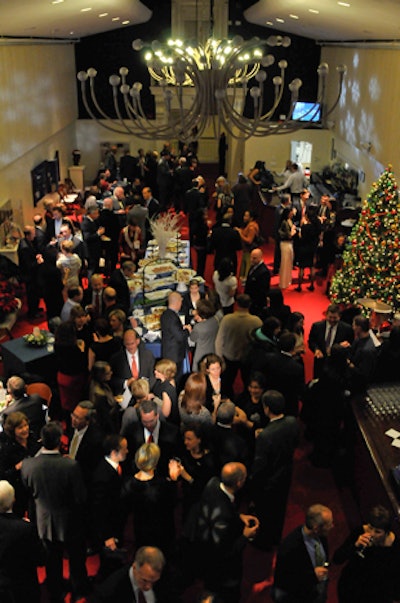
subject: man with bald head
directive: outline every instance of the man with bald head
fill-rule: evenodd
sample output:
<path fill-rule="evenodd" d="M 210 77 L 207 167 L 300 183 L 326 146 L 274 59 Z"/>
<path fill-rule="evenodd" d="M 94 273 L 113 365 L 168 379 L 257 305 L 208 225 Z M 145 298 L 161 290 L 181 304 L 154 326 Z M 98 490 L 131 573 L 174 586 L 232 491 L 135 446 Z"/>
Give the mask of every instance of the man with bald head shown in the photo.
<path fill-rule="evenodd" d="M 266 306 L 266 299 L 269 292 L 271 275 L 269 270 L 263 260 L 263 251 L 259 248 L 251 250 L 250 259 L 250 269 L 247 278 L 245 288 L 245 293 L 249 295 L 251 299 L 250 312 L 256 315 L 261 316 L 263 308 Z"/>
<path fill-rule="evenodd" d="M 242 552 L 247 541 L 254 538 L 259 527 L 259 521 L 255 516 L 239 514 L 235 504 L 235 497 L 238 491 L 244 486 L 247 476 L 246 466 L 237 462 L 229 462 L 223 466 L 220 478 L 214 477 L 209 481 L 202 494 L 197 523 L 199 547 L 199 553 L 203 553 L 205 587 L 220 596 L 222 600 L 231 603 L 238 603 L 240 596 L 240 589 L 242 573 Z"/>
<path fill-rule="evenodd" d="M 183 363 L 186 353 L 188 336 L 191 330 L 191 325 L 182 325 L 179 315 L 182 305 L 182 296 L 177 292 L 171 292 L 168 297 L 168 307 L 161 317 L 161 329 L 162 333 L 161 348 L 161 356 L 174 361 L 177 365 L 177 371 L 176 380 L 182 375 Z"/>

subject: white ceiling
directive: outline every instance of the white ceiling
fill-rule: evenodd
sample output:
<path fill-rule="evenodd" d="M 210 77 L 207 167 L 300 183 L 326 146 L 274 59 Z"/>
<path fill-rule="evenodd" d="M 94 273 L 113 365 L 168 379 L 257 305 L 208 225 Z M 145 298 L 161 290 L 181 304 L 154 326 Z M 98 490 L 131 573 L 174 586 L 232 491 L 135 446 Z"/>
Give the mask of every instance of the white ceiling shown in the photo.
<path fill-rule="evenodd" d="M 267 22 L 272 23 L 275 29 L 319 40 L 400 40 L 400 0 L 345 0 L 350 6 L 341 6 L 337 0 L 260 0 L 245 11 L 245 17 L 249 22 L 268 27 Z M 1 15 L 0 36 L 63 38 L 78 38 L 122 27 L 147 22 L 153 13 L 139 0 L 59 0 L 56 4 L 50 0 L 0 0 Z M 92 9 L 82 13 L 85 8 Z M 98 16 L 106 13 L 102 18 Z M 296 15 L 297 19 L 289 15 Z"/>

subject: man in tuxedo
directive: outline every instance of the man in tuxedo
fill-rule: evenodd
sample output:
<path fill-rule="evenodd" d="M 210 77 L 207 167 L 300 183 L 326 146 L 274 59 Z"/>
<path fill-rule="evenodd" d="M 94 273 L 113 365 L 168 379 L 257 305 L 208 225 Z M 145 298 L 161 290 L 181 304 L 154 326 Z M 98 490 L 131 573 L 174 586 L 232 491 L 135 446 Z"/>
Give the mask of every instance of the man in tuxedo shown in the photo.
<path fill-rule="evenodd" d="M 100 226 L 104 227 L 103 247 L 105 252 L 106 267 L 106 272 L 109 276 L 115 269 L 118 261 L 119 241 L 119 235 L 122 227 L 119 215 L 114 211 L 113 206 L 112 198 L 109 197 L 104 199 L 103 206 L 99 216 L 99 222 Z M 125 214 L 123 209 L 122 212 L 124 221 L 125 219 Z"/>
<path fill-rule="evenodd" d="M 60 454 L 60 444 L 63 433 L 61 425 L 56 422 L 50 422 L 41 429 L 41 436 L 43 447 L 40 454 L 32 458 L 23 459 L 21 471 L 22 481 L 28 489 L 35 502 L 37 531 L 45 549 L 46 557 L 45 563 L 48 589 L 51 603 L 63 603 L 63 552 L 68 551 L 73 600 L 77 600 L 89 591 L 85 560 L 86 547 L 84 539 L 83 518 L 83 508 L 86 498 L 86 492 L 78 462 Z"/>
<path fill-rule="evenodd" d="M 247 540 L 254 538 L 259 527 L 258 519 L 253 516 L 238 513 L 235 503 L 235 498 L 238 491 L 244 486 L 247 475 L 246 467 L 242 463 L 231 462 L 223 466 L 221 473 L 221 478 L 213 477 L 206 486 L 201 497 L 197 523 L 197 533 L 198 545 L 204 565 L 204 579 L 206 588 L 220 596 L 223 601 L 237 603 L 240 599 L 240 590 L 242 571 L 242 553 Z"/>
<path fill-rule="evenodd" d="M 246 279 L 245 292 L 251 299 L 250 312 L 261 317 L 262 311 L 265 306 L 270 287 L 270 283 L 271 275 L 269 270 L 263 260 L 263 253 L 261 249 L 257 248 L 251 251 L 250 258 L 250 269 Z"/>
<path fill-rule="evenodd" d="M 136 331 L 132 329 L 127 329 L 124 334 L 123 344 L 123 348 L 119 351 L 111 356 L 110 363 L 113 373 L 111 384 L 115 394 L 123 394 L 122 408 L 126 408 L 131 400 L 130 385 L 136 379 L 144 377 L 148 379 L 152 385 L 155 379 L 154 374 L 154 367 L 155 359 L 151 351 L 147 350 Z"/>
<path fill-rule="evenodd" d="M 122 433 L 126 438 L 128 443 L 129 455 L 125 465 L 130 469 L 136 452 L 142 444 L 153 442 L 159 446 L 160 450 L 160 459 L 158 465 L 158 471 L 163 475 L 168 476 L 168 463 L 179 451 L 179 443 L 180 441 L 178 428 L 170 422 L 160 420 L 158 404 L 152 399 L 141 402 L 138 409 L 139 421 L 130 423 L 125 426 Z"/>
<path fill-rule="evenodd" d="M 69 434 L 69 457 L 77 461 L 81 469 L 85 484 L 88 488 L 92 477 L 93 472 L 103 456 L 103 444 L 104 434 L 94 421 L 96 411 L 92 402 L 86 400 L 78 403 L 71 414 L 71 424 L 72 430 Z"/>
<path fill-rule="evenodd" d="M 305 524 L 296 528 L 284 539 L 278 549 L 272 594 L 273 602 L 278 603 L 296 603 L 300 601 L 310 603 L 325 603 L 327 599 L 328 570 L 324 565 L 329 559 L 327 536 L 333 525 L 332 511 L 327 507 L 320 504 L 314 504 L 307 510 Z"/>
<path fill-rule="evenodd" d="M 37 394 L 27 395 L 25 382 L 20 376 L 11 376 L 7 382 L 7 389 L 10 399 L 8 404 L 4 410 L 0 413 L 1 423 L 4 423 L 7 417 L 14 412 L 21 412 L 25 414 L 28 419 L 31 432 L 38 440 L 41 428 L 45 425 L 47 411 L 47 406 L 45 401 Z"/>
<path fill-rule="evenodd" d="M 254 462 L 251 473 L 251 484 L 252 498 L 255 504 L 255 512 L 260 521 L 260 529 L 257 534 L 255 541 L 256 546 L 267 551 L 271 546 L 280 544 L 292 474 L 294 452 L 299 442 L 299 426 L 295 417 L 285 416 L 285 400 L 282 394 L 273 390 L 268 390 L 263 394 L 262 399 L 265 414 L 269 421 L 267 425 L 256 438 Z"/>
<path fill-rule="evenodd" d="M 179 317 L 179 312 L 182 306 L 182 296 L 177 292 L 171 292 L 168 297 L 168 307 L 162 315 L 160 320 L 162 336 L 161 343 L 161 357 L 170 359 L 175 362 L 177 366 L 176 380 L 178 380 L 182 374 L 183 368 L 183 362 L 187 349 L 187 343 L 189 334 L 191 330 L 191 325 L 183 325 Z"/>
<path fill-rule="evenodd" d="M 16 516 L 12 511 L 13 504 L 15 500 L 15 491 L 12 485 L 7 481 L 1 479 L 0 484 L 0 599 L 2 603 L 40 603 L 40 593 L 36 567 L 38 563 L 39 543 L 34 526 Z"/>
<path fill-rule="evenodd" d="M 165 559 L 161 550 L 155 547 L 143 546 L 137 550 L 133 564 L 129 567 L 125 567 L 115 572 L 104 582 L 100 585 L 95 597 L 95 603 L 132 603 L 157 603 L 158 599 L 158 590 L 155 586 L 160 579 L 165 563 Z M 161 596 L 160 603 L 164 602 Z"/>
<path fill-rule="evenodd" d="M 94 542 L 100 549 L 101 566 L 100 571 L 101 575 L 105 577 L 115 569 L 112 556 L 107 555 L 108 551 L 117 552 L 119 542 L 122 540 L 124 521 L 121 502 L 122 476 L 121 462 L 125 461 L 128 453 L 128 446 L 126 438 L 117 434 L 111 434 L 106 437 L 103 447 L 104 455 L 94 471 L 91 482 L 89 501 L 90 516 L 92 525 L 92 537 Z"/>
<path fill-rule="evenodd" d="M 295 417 L 298 415 L 299 400 L 303 392 L 305 385 L 304 366 L 294 358 L 295 354 L 296 338 L 294 334 L 288 332 L 281 335 L 279 339 L 279 353 L 271 353 L 266 356 L 265 376 L 267 389 L 276 390 L 282 394 L 286 402 L 285 410 L 286 414 Z"/>
<path fill-rule="evenodd" d="M 249 459 L 249 453 L 246 442 L 240 435 L 235 432 L 233 425 L 235 417 L 235 404 L 229 400 L 224 400 L 218 407 L 216 418 L 216 423 L 211 433 L 213 444 L 213 449 L 217 469 L 221 470 L 223 466 L 229 462 L 237 461 L 242 463 L 247 466 Z"/>
<path fill-rule="evenodd" d="M 314 353 L 314 378 L 317 378 L 321 373 L 325 358 L 330 355 L 330 350 L 333 344 L 343 344 L 347 346 L 352 343 L 354 336 L 351 326 L 340 320 L 340 308 L 335 304 L 330 304 L 327 309 L 326 314 L 326 319 L 313 323 L 311 327 L 308 342 L 309 349 Z"/>
<path fill-rule="evenodd" d="M 85 253 L 88 263 L 88 272 L 89 276 L 99 272 L 99 262 L 102 255 L 102 242 L 101 238 L 104 234 L 105 228 L 99 224 L 99 210 L 97 206 L 90 206 L 87 210 L 87 214 L 83 219 L 81 227 L 85 249 Z"/>

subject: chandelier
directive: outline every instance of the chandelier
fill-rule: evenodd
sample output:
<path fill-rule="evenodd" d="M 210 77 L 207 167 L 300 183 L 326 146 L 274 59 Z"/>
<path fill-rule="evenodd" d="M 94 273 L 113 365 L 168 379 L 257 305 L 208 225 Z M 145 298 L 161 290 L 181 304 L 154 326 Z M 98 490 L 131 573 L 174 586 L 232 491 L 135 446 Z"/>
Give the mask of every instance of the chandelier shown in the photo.
<path fill-rule="evenodd" d="M 154 84 L 151 89 L 156 98 L 157 113 L 162 113 L 163 117 L 152 121 L 146 116 L 141 99 L 142 83 L 137 81 L 130 86 L 127 80 L 129 70 L 125 67 L 119 68 L 119 75 L 111 75 L 109 79 L 116 118 L 108 115 L 100 106 L 96 95 L 95 80 L 97 73 L 94 68 L 78 72 L 77 77 L 81 84 L 81 95 L 87 113 L 104 127 L 116 133 L 133 135 L 147 140 L 176 138 L 185 141 L 200 138 L 204 132 L 218 139 L 223 130 L 235 138 L 246 139 L 250 137 L 289 133 L 305 127 L 304 119 L 310 122 L 322 106 L 325 120 L 338 104 L 342 90 L 346 65 L 337 66 L 338 85 L 336 98 L 330 107 L 325 107 L 329 66 L 323 62 L 318 69 L 318 93 L 314 103 L 309 104 L 304 114 L 292 119 L 293 111 L 303 82 L 298 77 L 288 84 L 291 98 L 284 115 L 277 122 L 273 119 L 281 101 L 285 87 L 285 74 L 288 64 L 285 59 L 278 62 L 279 74 L 272 77 L 273 89 L 271 98 L 266 98 L 266 83 L 268 71 L 275 62 L 274 56 L 266 53 L 267 47 L 290 46 L 290 37 L 277 35 L 261 40 L 256 37 L 246 41 L 239 35 L 230 40 L 217 40 L 211 37 L 204 43 L 170 40 L 164 44 L 156 40 L 147 46 L 140 40 L 136 40 L 131 44 L 135 51 L 145 51 L 144 58 Z M 245 104 L 250 99 L 251 110 Z"/>

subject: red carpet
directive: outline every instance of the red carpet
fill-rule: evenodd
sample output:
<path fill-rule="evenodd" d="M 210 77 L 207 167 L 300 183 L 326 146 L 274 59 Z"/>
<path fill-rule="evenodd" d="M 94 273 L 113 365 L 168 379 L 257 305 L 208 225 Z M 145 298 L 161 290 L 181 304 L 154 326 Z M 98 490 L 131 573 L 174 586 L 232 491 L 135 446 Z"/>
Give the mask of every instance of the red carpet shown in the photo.
<path fill-rule="evenodd" d="M 294 474 L 287 512 L 284 533 L 288 533 L 293 528 L 303 522 L 305 509 L 311 504 L 318 502 L 328 505 L 333 511 L 335 526 L 329 536 L 331 552 L 341 543 L 351 527 L 359 523 L 360 519 L 348 488 L 338 487 L 329 469 L 315 469 L 307 459 L 311 447 L 304 439 L 296 452 Z M 254 584 L 270 579 L 272 574 L 273 555 L 260 552 L 249 544 L 245 550 L 244 565 L 244 574 L 242 603 L 267 603 L 271 601 L 268 587 L 257 594 L 252 591 Z M 294 290 L 295 284 L 284 292 L 284 301 L 291 306 L 292 311 L 301 311 L 305 316 L 306 341 L 311 324 L 315 321 L 321 319 L 330 300 L 324 295 L 325 283 L 317 281 L 314 293 L 306 291 L 299 293 Z M 330 571 L 329 596 L 328 603 L 337 603 L 335 589 L 339 568 L 332 567 Z M 33 324 L 26 321 L 23 315 L 13 329 L 13 335 L 17 337 L 32 330 Z M 306 376 L 308 381 L 312 375 L 312 355 L 307 351 L 305 355 Z M 90 575 L 95 575 L 98 567 L 98 557 L 88 557 L 88 568 Z M 192 587 L 185 595 L 185 603 L 195 602 L 199 588 Z M 213 256 L 209 256 L 207 260 L 206 279 L 210 284 L 213 270 Z M 273 244 L 266 244 L 264 248 L 266 264 L 272 263 Z M 47 322 L 36 321 L 35 325 L 46 328 Z M 272 286 L 278 286 L 278 277 L 272 277 Z M 39 571 L 41 582 L 44 578 L 44 570 Z M 68 574 L 68 565 L 65 561 L 65 575 Z M 293 274 L 294 284 L 297 277 L 296 270 Z"/>

